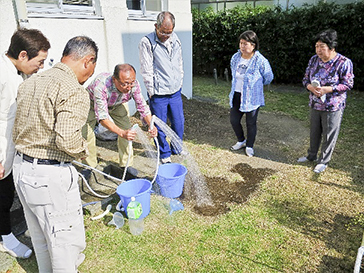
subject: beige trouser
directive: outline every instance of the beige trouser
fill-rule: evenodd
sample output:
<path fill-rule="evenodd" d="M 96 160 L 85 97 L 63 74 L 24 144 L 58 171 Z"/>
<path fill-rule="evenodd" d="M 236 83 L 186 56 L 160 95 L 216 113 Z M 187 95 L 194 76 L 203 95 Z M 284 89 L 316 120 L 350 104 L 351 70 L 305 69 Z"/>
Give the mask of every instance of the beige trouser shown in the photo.
<path fill-rule="evenodd" d="M 97 155 L 96 138 L 94 132 L 96 125 L 96 119 L 94 110 L 93 106 L 93 102 L 91 102 L 89 114 L 88 119 L 86 124 L 82 130 L 83 137 L 86 139 L 89 152 L 89 155 L 83 162 L 88 165 L 95 168 L 97 165 Z M 123 104 L 117 105 L 108 109 L 110 117 L 112 118 L 114 123 L 121 129 L 126 130 L 131 128 L 131 124 L 129 118 L 128 103 Z M 117 144 L 119 156 L 119 165 L 125 168 L 129 155 L 128 140 L 125 139 L 118 136 L 117 140 Z M 131 149 L 130 155 L 130 159 L 128 165 L 131 166 L 133 165 L 133 149 Z"/>
<path fill-rule="evenodd" d="M 23 207 L 25 216 L 33 245 L 40 273 L 70 273 L 77 272 L 78 265 L 81 264 L 85 257 L 82 252 L 86 246 L 82 207 L 78 183 L 78 175 L 77 171 L 71 164 L 43 165 L 37 164 L 36 160 L 32 163 L 23 160 L 21 155 L 17 155 L 14 160 L 13 170 L 15 187 Z"/>

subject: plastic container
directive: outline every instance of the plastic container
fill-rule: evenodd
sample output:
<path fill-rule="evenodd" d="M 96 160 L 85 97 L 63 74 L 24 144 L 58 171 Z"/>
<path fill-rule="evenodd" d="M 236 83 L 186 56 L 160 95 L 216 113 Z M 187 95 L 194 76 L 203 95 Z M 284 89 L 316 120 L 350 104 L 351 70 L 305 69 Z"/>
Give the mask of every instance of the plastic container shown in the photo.
<path fill-rule="evenodd" d="M 130 233 L 133 235 L 141 235 L 144 229 L 144 219 L 129 219 L 129 223 Z"/>
<path fill-rule="evenodd" d="M 121 184 L 117 187 L 116 191 L 120 198 L 121 204 L 124 209 L 129 219 L 128 213 L 126 209 L 131 200 L 131 197 L 135 197 L 135 200 L 139 202 L 142 206 L 143 212 L 140 218 L 145 218 L 149 214 L 150 210 L 150 195 L 152 186 L 151 182 L 145 179 L 133 179 L 125 182 Z"/>
<path fill-rule="evenodd" d="M 112 220 L 107 224 L 110 225 L 115 225 L 117 230 L 118 229 L 121 228 L 124 224 L 124 219 L 123 215 L 119 212 L 115 212 L 113 215 L 113 216 Z"/>
<path fill-rule="evenodd" d="M 135 197 L 131 197 L 131 202 L 128 204 L 127 209 L 127 214 L 129 219 L 139 219 L 142 213 L 143 212 L 141 203 L 135 200 Z"/>
<path fill-rule="evenodd" d="M 127 209 L 127 213 L 129 216 L 129 223 L 130 233 L 133 235 L 141 235 L 144 229 L 144 223 L 143 218 L 139 218 L 142 214 L 142 204 L 135 200 L 135 197 L 131 197 L 131 202 L 128 204 Z"/>
<path fill-rule="evenodd" d="M 171 199 L 169 204 L 170 208 L 169 214 L 172 214 L 174 211 L 183 210 L 184 208 L 183 204 L 179 201 L 175 199 Z"/>
<path fill-rule="evenodd" d="M 161 195 L 171 198 L 175 198 L 179 197 L 182 193 L 184 184 L 185 176 L 187 173 L 186 167 L 180 164 L 176 163 L 167 163 L 169 164 L 164 164 L 159 167 L 157 176 L 156 181 L 160 188 Z"/>

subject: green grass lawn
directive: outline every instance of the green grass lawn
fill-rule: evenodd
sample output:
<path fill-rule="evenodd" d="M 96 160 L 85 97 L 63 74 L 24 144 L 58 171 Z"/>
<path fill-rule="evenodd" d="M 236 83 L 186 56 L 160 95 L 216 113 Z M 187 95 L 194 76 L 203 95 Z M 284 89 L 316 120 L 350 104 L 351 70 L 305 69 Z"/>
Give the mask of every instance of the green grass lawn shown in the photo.
<path fill-rule="evenodd" d="M 191 202 L 184 203 L 185 209 L 169 215 L 166 208 L 167 202 L 163 197 L 152 195 L 151 202 L 151 213 L 145 220 L 145 232 L 140 236 L 133 236 L 129 233 L 127 219 L 125 224 L 119 231 L 107 225 L 110 215 L 102 221 L 91 221 L 89 215 L 84 216 L 87 238 L 86 259 L 80 268 L 80 272 L 270 272 L 352 272 L 358 248 L 361 243 L 364 219 L 362 215 L 363 209 L 364 134 L 363 130 L 364 116 L 362 108 L 364 104 L 364 92 L 351 91 L 349 95 L 335 156 L 339 158 L 330 166 L 330 170 L 319 176 L 313 175 L 312 166 L 284 164 L 281 169 L 263 180 L 258 191 L 245 204 L 227 203 L 230 212 L 212 217 L 206 217 L 196 213 Z M 267 106 L 262 110 L 269 113 L 283 113 L 308 124 L 308 94 L 304 92 L 275 92 L 267 89 L 265 96 Z M 221 106 L 228 108 L 229 83 L 220 80 L 217 86 L 212 79 L 195 77 L 193 87 L 194 96 L 212 99 Z M 229 152 L 196 143 L 186 143 L 191 150 L 205 150 L 206 156 L 219 163 L 219 154 L 224 155 Z M 31 260 L 17 262 L 11 272 L 37 272 L 34 254 Z M 209 176 L 209 170 L 204 170 L 204 175 Z M 226 179 L 233 180 L 234 176 Z"/>

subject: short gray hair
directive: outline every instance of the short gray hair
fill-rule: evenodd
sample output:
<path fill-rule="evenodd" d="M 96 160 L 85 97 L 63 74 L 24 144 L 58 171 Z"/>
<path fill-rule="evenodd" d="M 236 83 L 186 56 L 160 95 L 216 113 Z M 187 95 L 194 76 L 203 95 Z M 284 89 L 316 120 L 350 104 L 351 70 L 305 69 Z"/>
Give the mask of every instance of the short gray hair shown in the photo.
<path fill-rule="evenodd" d="M 95 57 L 93 62 L 97 62 L 98 48 L 95 42 L 90 38 L 86 36 L 76 36 L 68 41 L 65 47 L 63 52 L 62 57 L 69 56 L 71 56 L 74 60 L 78 60 L 86 56 L 91 55 Z"/>
<path fill-rule="evenodd" d="M 175 19 L 174 15 L 171 12 L 166 11 L 160 12 L 157 17 L 157 26 L 159 29 L 166 18 L 170 18 L 172 22 L 173 26 L 174 29 L 175 25 Z"/>

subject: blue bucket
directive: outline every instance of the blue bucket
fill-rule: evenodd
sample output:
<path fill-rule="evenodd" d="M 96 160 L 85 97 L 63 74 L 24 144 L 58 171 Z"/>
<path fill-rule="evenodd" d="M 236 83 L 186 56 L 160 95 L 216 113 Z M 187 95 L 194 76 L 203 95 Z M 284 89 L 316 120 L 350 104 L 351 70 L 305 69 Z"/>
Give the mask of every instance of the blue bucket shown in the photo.
<path fill-rule="evenodd" d="M 119 195 L 121 202 L 127 216 L 127 207 L 131 200 L 131 197 L 135 197 L 135 200 L 141 203 L 143 211 L 139 219 L 145 218 L 149 214 L 150 210 L 150 195 L 152 186 L 151 182 L 145 179 L 133 179 L 125 182 L 121 184 L 117 187 L 116 192 Z"/>
<path fill-rule="evenodd" d="M 159 166 L 158 173 L 156 179 L 156 181 L 160 188 L 161 194 L 166 197 L 173 198 L 179 197 L 182 193 L 184 184 L 185 176 L 187 173 L 186 167 L 180 164 L 176 163 L 167 163 Z"/>

